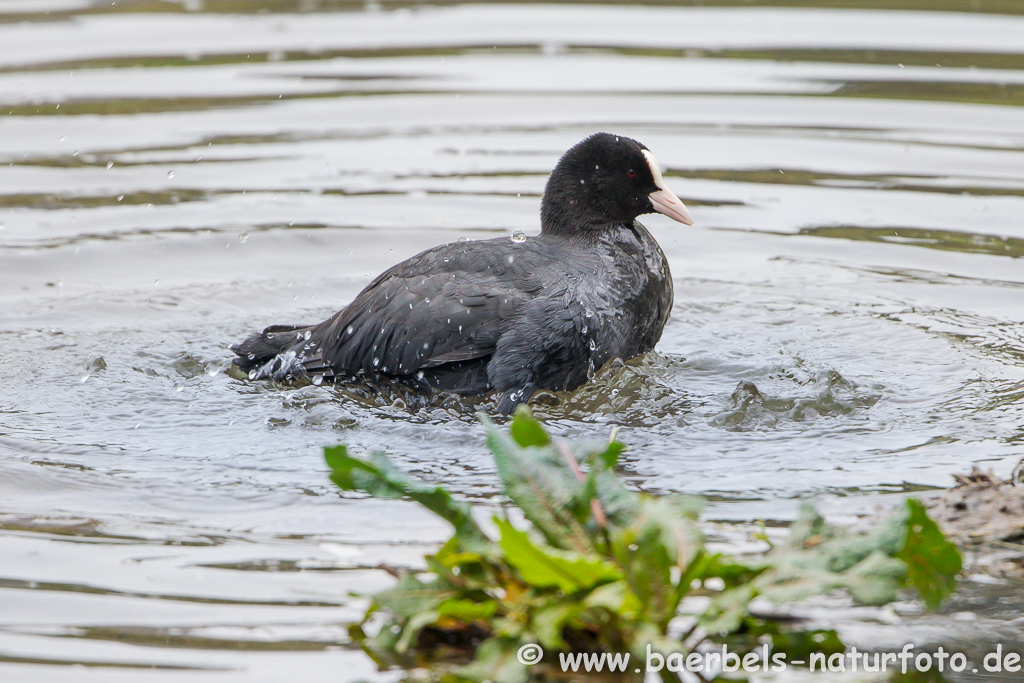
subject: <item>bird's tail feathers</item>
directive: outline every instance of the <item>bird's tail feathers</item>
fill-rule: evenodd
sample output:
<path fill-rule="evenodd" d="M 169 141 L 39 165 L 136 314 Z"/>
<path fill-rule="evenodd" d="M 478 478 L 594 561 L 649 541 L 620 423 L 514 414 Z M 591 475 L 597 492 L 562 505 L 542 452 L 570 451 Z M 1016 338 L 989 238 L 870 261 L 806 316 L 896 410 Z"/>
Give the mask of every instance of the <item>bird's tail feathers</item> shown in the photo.
<path fill-rule="evenodd" d="M 301 365 L 296 363 L 297 354 L 295 348 L 308 339 L 313 326 L 301 325 L 274 325 L 231 347 L 236 356 L 233 362 L 253 380 L 266 378 L 281 379 L 301 371 Z"/>

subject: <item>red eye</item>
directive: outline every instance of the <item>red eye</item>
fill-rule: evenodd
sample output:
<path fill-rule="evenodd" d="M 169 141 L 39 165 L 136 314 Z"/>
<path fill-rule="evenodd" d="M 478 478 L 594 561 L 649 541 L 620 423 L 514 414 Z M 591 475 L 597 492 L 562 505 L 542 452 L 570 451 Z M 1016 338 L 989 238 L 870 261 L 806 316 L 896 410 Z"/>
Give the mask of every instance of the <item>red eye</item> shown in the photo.
<path fill-rule="evenodd" d="M 633 170 L 631 169 L 627 171 L 627 173 L 628 177 L 632 178 L 636 176 L 636 172 Z"/>

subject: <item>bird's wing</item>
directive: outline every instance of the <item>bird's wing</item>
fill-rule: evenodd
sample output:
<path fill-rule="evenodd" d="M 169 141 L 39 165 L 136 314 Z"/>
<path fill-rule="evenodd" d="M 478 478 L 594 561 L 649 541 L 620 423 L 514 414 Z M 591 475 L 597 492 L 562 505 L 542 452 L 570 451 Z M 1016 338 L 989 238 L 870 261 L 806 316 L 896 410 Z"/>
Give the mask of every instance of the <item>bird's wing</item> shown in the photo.
<path fill-rule="evenodd" d="M 300 360 L 305 371 L 312 375 L 354 374 L 358 372 L 406 375 L 444 364 L 489 356 L 493 353 L 502 330 L 501 325 L 535 294 L 540 287 L 505 257 L 504 248 L 483 249 L 489 241 L 430 250 L 396 266 L 378 277 L 344 310 L 315 328 L 304 346 Z"/>

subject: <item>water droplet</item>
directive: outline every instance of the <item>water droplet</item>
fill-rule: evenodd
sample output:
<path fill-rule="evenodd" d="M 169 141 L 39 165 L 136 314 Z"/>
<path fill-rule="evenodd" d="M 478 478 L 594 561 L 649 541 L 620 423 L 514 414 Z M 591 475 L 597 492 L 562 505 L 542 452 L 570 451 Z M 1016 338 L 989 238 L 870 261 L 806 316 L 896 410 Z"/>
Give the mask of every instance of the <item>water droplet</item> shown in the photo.
<path fill-rule="evenodd" d="M 526 241 L 526 234 L 521 230 L 517 229 L 512 232 L 510 239 L 514 243 L 522 243 Z"/>
<path fill-rule="evenodd" d="M 176 172 L 172 170 L 167 172 L 167 177 L 168 179 L 172 179 L 176 176 Z"/>
<path fill-rule="evenodd" d="M 376 357 L 375 356 L 372 360 L 372 364 L 374 367 L 378 367 L 380 362 L 380 359 Z"/>
<path fill-rule="evenodd" d="M 115 164 L 111 161 L 108 161 L 106 165 L 106 169 L 111 169 L 114 165 Z"/>
<path fill-rule="evenodd" d="M 323 375 L 315 375 L 312 379 L 313 384 L 318 386 L 322 384 L 323 382 Z"/>
<path fill-rule="evenodd" d="M 117 196 L 116 200 L 119 202 L 123 201 L 124 197 L 124 195 L 122 194 Z"/>
<path fill-rule="evenodd" d="M 248 375 L 248 379 L 253 380 L 257 378 L 258 373 L 257 369 L 254 368 L 249 371 Z"/>
<path fill-rule="evenodd" d="M 347 334 L 351 335 L 354 331 L 354 330 L 353 326 L 349 325 L 346 329 L 346 334 Z"/>

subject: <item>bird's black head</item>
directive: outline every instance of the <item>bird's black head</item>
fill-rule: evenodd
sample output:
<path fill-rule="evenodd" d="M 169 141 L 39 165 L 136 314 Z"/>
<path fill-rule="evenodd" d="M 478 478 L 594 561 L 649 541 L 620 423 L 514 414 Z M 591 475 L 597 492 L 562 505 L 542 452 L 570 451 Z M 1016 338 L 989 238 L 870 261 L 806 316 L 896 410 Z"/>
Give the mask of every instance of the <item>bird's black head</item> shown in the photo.
<path fill-rule="evenodd" d="M 543 234 L 567 235 L 590 233 L 611 225 L 630 224 L 637 216 L 657 211 L 687 225 L 694 223 L 684 204 L 665 186 L 658 162 L 647 148 L 635 140 L 605 133 L 597 133 L 576 144 L 563 155 L 550 176 L 542 201 L 541 222 Z"/>

